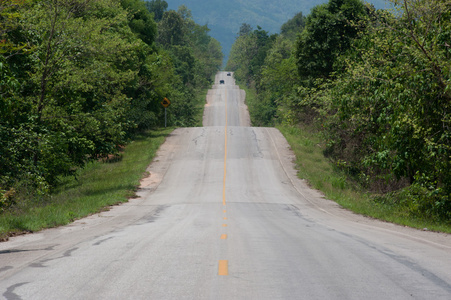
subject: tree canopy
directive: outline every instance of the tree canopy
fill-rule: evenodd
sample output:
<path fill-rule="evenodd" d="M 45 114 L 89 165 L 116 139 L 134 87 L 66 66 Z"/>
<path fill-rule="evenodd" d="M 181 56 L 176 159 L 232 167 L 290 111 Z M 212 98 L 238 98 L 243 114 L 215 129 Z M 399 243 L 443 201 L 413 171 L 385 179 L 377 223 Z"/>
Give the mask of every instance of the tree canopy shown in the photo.
<path fill-rule="evenodd" d="M 235 40 L 227 67 L 236 71 L 237 78 L 248 84 L 254 80 L 258 98 L 249 109 L 253 111 L 252 121 L 256 125 L 287 124 L 293 126 L 311 126 L 321 133 L 325 141 L 325 154 L 353 181 L 379 196 L 374 201 L 388 205 L 403 206 L 413 216 L 423 216 L 435 220 L 451 220 L 451 108 L 450 104 L 451 8 L 449 2 L 437 0 L 428 1 L 392 0 L 393 10 L 379 10 L 358 0 L 330 0 L 329 2 L 315 7 L 303 23 L 300 14 L 282 26 L 281 34 L 273 41 L 267 40 L 268 51 L 262 64 L 260 59 L 258 69 L 251 64 L 259 48 L 256 37 L 252 35 L 240 36 Z"/>
<path fill-rule="evenodd" d="M 366 13 L 364 4 L 359 0 L 330 0 L 328 3 L 314 7 L 311 13 L 306 19 L 305 28 L 297 41 L 296 54 L 298 69 L 301 78 L 308 79 L 323 77 L 327 77 L 331 72 L 335 71 L 334 66 L 338 57 L 349 49 L 353 40 L 359 33 L 365 25 Z"/>
<path fill-rule="evenodd" d="M 169 124 L 189 126 L 194 124 L 194 114 L 198 108 L 191 99 L 202 89 L 206 88 L 221 65 L 222 55 L 219 43 L 208 35 L 208 28 L 197 24 L 185 13 L 166 10 L 167 4 L 163 1 L 153 1 L 147 4 L 140 0 L 48 0 L 30 1 L 6 0 L 0 4 L 0 137 L 0 196 L 17 191 L 21 193 L 46 194 L 58 183 L 62 176 L 76 175 L 78 169 L 84 167 L 88 162 L 117 153 L 118 149 L 127 143 L 136 131 L 161 125 L 163 109 L 159 103 L 165 97 L 170 97 L 172 104 L 169 115 Z M 157 23 L 153 17 L 162 12 L 162 19 Z M 6 204 L 0 200 L 0 213 Z"/>

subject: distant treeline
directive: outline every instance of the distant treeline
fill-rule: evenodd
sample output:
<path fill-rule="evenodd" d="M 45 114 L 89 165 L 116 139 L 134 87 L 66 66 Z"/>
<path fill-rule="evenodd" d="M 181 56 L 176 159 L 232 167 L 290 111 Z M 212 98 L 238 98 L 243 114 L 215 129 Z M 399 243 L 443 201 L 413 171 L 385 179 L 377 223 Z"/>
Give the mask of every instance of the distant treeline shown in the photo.
<path fill-rule="evenodd" d="M 259 27 L 254 31 L 249 24 L 243 24 L 230 53 L 227 70 L 234 71 L 238 80 L 257 90 L 258 101 L 251 108 L 254 125 L 288 124 L 294 126 L 306 126 L 316 128 L 324 137 L 326 155 L 353 180 L 377 195 L 373 200 L 385 205 L 406 206 L 411 215 L 439 220 L 451 220 L 451 2 L 438 0 L 419 1 L 407 0 L 391 0 L 394 8 L 390 10 L 379 10 L 359 0 L 331 0 L 325 4 L 316 6 L 306 18 L 300 13 L 281 27 L 281 34 L 271 35 Z"/>
<path fill-rule="evenodd" d="M 193 126 L 197 109 L 193 101 L 200 90 L 208 87 L 222 63 L 222 54 L 220 44 L 208 35 L 209 29 L 194 22 L 188 9 L 182 5 L 178 11 L 167 11 L 168 4 L 163 0 L 154 0 L 147 2 L 135 0 L 1 0 L 0 8 L 0 213 L 24 197 L 32 197 L 47 194 L 62 176 L 73 175 L 88 162 L 113 155 L 131 139 L 137 131 L 164 125 L 164 110 L 160 103 L 166 96 L 172 104 L 169 110 L 168 124 L 178 126 Z"/>

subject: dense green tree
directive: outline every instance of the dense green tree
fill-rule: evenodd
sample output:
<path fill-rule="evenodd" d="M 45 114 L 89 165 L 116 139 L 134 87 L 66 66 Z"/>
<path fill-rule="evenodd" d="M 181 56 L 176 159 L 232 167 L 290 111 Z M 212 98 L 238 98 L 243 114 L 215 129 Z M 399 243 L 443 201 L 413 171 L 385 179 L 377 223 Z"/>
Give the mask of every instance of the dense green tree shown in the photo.
<path fill-rule="evenodd" d="M 146 2 L 146 6 L 149 12 L 153 13 L 154 14 L 154 18 L 156 21 L 160 21 L 163 17 L 164 12 L 166 11 L 168 7 L 168 3 L 164 0 L 152 0 Z"/>
<path fill-rule="evenodd" d="M 122 7 L 130 12 L 130 17 L 129 15 L 130 20 L 129 25 L 131 29 L 141 40 L 150 45 L 154 42 L 157 32 L 157 27 L 151 13 L 147 8 L 145 3 L 141 0 L 121 0 Z"/>
<path fill-rule="evenodd" d="M 21 17 L 21 11 L 28 3 L 28 1 L 20 0 L 5 0 L 0 2 L 0 54 L 6 55 L 8 56 L 17 54 L 29 46 L 23 41 L 19 41 L 15 36 L 19 25 L 18 22 Z"/>
<path fill-rule="evenodd" d="M 288 39 L 293 40 L 296 38 L 297 34 L 301 33 L 305 26 L 306 19 L 302 12 L 298 12 L 293 18 L 289 20 L 281 26 L 281 35 L 285 36 Z"/>
<path fill-rule="evenodd" d="M 30 52 L 8 58 L 10 72 L 20 84 L 20 90 L 1 99 L 4 113 L 1 121 L 2 139 L 2 157 L 7 158 L 1 167 L 2 184 L 7 186 L 18 180 L 25 180 L 45 184 L 55 184 L 59 175 L 69 175 L 88 161 L 115 152 L 116 146 L 125 143 L 125 133 L 129 125 L 124 118 L 129 102 L 122 89 L 135 78 L 137 71 L 133 69 L 135 52 L 139 44 L 128 27 L 127 13 L 115 1 L 105 0 L 89 2 L 83 1 L 42 1 L 35 3 L 22 12 L 21 23 L 22 33 L 21 37 L 34 49 Z M 23 72 L 25 66 L 29 71 Z"/>
<path fill-rule="evenodd" d="M 238 33 L 238 37 L 244 36 L 250 34 L 253 30 L 252 26 L 251 25 L 246 23 L 242 23 L 242 25 L 241 25 Z"/>
<path fill-rule="evenodd" d="M 191 12 L 185 6 L 181 6 L 177 12 L 172 10 L 164 13 L 163 19 L 159 23 L 159 33 L 158 42 L 172 54 L 174 64 L 176 71 L 182 78 L 184 84 L 190 86 L 206 86 L 210 81 L 221 65 L 222 56 L 219 43 L 215 42 L 208 34 L 209 30 L 206 25 L 202 26 L 195 23 L 192 19 Z"/>
<path fill-rule="evenodd" d="M 276 35 L 268 35 L 268 32 L 264 30 L 258 25 L 257 29 L 249 33 L 238 36 L 232 47 L 229 60 L 226 67 L 227 70 L 234 71 L 237 79 L 247 84 L 255 86 L 255 82 L 258 78 L 260 74 L 260 70 L 263 64 L 268 51 L 271 47 L 276 38 Z"/>
<path fill-rule="evenodd" d="M 187 29 L 185 25 L 185 22 L 182 16 L 174 10 L 171 10 L 164 13 L 158 27 L 158 42 L 166 48 L 170 48 L 172 46 L 177 45 L 181 46 L 187 44 Z"/>
<path fill-rule="evenodd" d="M 330 102 L 330 115 L 326 120 L 327 131 L 329 139 L 329 150 L 335 158 L 344 161 L 341 165 L 355 174 L 369 187 L 380 192 L 391 191 L 406 187 L 400 194 L 402 204 L 408 200 L 413 212 L 449 219 L 451 215 L 451 176 L 450 172 L 451 144 L 450 136 L 451 131 L 449 79 L 450 69 L 449 61 L 451 52 L 446 42 L 451 33 L 450 7 L 442 1 L 421 2 L 405 0 L 394 2 L 399 10 L 397 14 L 378 12 L 374 23 L 367 35 L 356 43 L 358 51 L 344 58 L 348 70 L 334 82 L 327 96 Z"/>
<path fill-rule="evenodd" d="M 296 87 L 299 81 L 299 76 L 297 70 L 295 58 L 293 54 L 294 43 L 283 35 L 279 35 L 273 44 L 266 57 L 261 70 L 261 75 L 258 88 L 258 102 L 261 107 L 255 110 L 263 112 L 256 119 L 260 121 L 253 121 L 258 125 L 263 126 L 273 124 L 276 116 L 281 122 L 287 122 L 292 125 L 293 119 L 292 113 L 298 108 L 295 105 L 297 99 L 295 86 Z"/>
<path fill-rule="evenodd" d="M 258 50 L 257 41 L 257 36 L 250 34 L 248 35 L 244 35 L 237 38 L 232 46 L 229 57 L 226 67 L 227 70 L 236 72 L 234 75 L 237 80 L 242 82 L 247 83 L 250 78 L 250 63 L 252 59 L 256 54 Z"/>
<path fill-rule="evenodd" d="M 352 40 L 357 37 L 362 28 L 365 26 L 366 10 L 364 5 L 361 0 L 330 0 L 329 3 L 321 5 L 315 7 L 307 18 L 305 28 L 299 38 L 297 44 L 296 55 L 299 74 L 303 80 L 311 80 L 328 77 L 331 72 L 335 71 L 334 66 L 339 55 L 347 51 L 351 45 Z"/>

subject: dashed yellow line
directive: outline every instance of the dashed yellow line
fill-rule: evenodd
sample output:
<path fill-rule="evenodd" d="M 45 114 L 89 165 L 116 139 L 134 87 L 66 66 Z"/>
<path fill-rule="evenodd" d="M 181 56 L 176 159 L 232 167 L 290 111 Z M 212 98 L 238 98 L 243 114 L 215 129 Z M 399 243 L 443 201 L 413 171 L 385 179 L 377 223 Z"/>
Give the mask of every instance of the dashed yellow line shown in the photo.
<path fill-rule="evenodd" d="M 226 185 L 227 163 L 227 128 L 228 120 L 227 122 L 228 117 L 227 112 L 227 90 L 225 90 L 225 117 L 224 140 L 225 147 L 224 154 L 224 163 L 223 186 L 223 190 L 222 201 L 224 207 L 226 204 Z M 227 276 L 228 274 L 228 260 L 219 260 L 218 269 L 218 275 L 223 276 Z M 227 234 L 222 234 L 220 239 L 227 239 Z M 222 224 L 223 227 L 227 227 L 227 224 Z M 227 217 L 223 217 L 223 220 L 227 220 Z M 226 210 L 224 208 L 223 213 L 226 213 Z"/>
<path fill-rule="evenodd" d="M 219 260 L 218 273 L 218 275 L 228 275 L 228 261 L 226 260 Z"/>
<path fill-rule="evenodd" d="M 223 205 L 226 205 L 226 191 L 225 193 L 226 185 L 226 175 L 227 167 L 226 169 L 227 157 L 227 127 L 228 123 L 227 118 L 228 120 L 227 107 L 227 90 L 225 90 L 225 130 L 224 128 L 225 135 L 224 133 L 225 138 L 225 142 L 224 161 L 224 168 L 223 187 Z"/>

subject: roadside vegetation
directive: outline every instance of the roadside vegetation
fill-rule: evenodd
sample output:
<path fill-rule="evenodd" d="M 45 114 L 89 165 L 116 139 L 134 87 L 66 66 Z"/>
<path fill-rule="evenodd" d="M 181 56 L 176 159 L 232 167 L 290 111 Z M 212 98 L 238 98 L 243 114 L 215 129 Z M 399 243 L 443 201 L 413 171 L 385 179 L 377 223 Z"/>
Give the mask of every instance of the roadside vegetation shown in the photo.
<path fill-rule="evenodd" d="M 280 34 L 270 35 L 258 26 L 256 30 L 244 23 L 232 48 L 226 69 L 234 72 L 239 82 L 256 93 L 249 106 L 253 124 L 259 126 L 278 126 L 287 138 L 298 157 L 300 176 L 307 178 L 311 184 L 345 207 L 366 215 L 414 227 L 451 232 L 451 91 L 450 87 L 451 29 L 451 5 L 446 1 L 426 1 L 392 0 L 393 10 L 379 10 L 359 0 L 332 0 L 315 7 L 307 17 L 299 14 L 282 26 Z M 310 153 L 316 153 L 310 164 L 305 159 Z"/>
<path fill-rule="evenodd" d="M 24 233 L 67 224 L 77 219 L 105 210 L 110 206 L 125 202 L 134 195 L 141 179 L 146 176 L 145 171 L 150 161 L 152 161 L 160 145 L 164 142 L 166 137 L 174 128 L 149 130 L 136 135 L 133 141 L 128 144 L 123 151 L 109 158 L 87 164 L 83 169 L 79 171 L 76 177 L 70 176 L 61 178 L 57 187 L 53 189 L 51 193 L 32 197 L 26 194 L 17 196 L 21 201 L 0 215 L 0 241 L 6 239 L 11 235 Z"/>
<path fill-rule="evenodd" d="M 101 195 L 101 178 L 83 180 L 102 168 L 101 177 L 110 172 L 105 170 L 116 166 L 123 173 L 114 175 L 119 179 L 129 171 L 120 169 L 126 164 L 134 146 L 146 140 L 153 145 L 159 145 L 161 137 L 154 141 L 152 137 L 164 124 L 164 109 L 160 103 L 165 96 L 172 102 L 167 113 L 169 126 L 200 126 L 205 92 L 211 86 L 214 76 L 221 66 L 223 56 L 219 42 L 208 35 L 209 27 L 195 23 L 188 8 L 182 5 L 177 11 L 167 10 L 168 4 L 163 0 L 142 1 L 138 0 L 5 0 L 0 3 L 0 222 L 0 232 L 36 230 L 43 227 L 58 225 L 94 212 L 104 206 L 123 201 L 132 193 L 142 172 L 141 167 L 112 194 Z M 107 159 L 118 156 L 123 159 L 113 164 Z M 79 186 L 80 190 L 66 189 L 68 185 Z M 71 193 L 81 194 L 72 200 Z M 85 194 L 81 193 L 85 189 L 90 190 Z M 146 158 L 152 157 L 143 152 Z M 117 188 L 104 188 L 113 191 Z"/>

